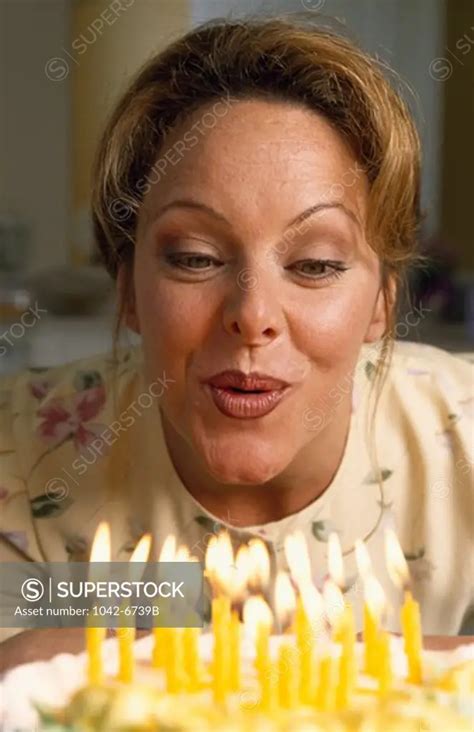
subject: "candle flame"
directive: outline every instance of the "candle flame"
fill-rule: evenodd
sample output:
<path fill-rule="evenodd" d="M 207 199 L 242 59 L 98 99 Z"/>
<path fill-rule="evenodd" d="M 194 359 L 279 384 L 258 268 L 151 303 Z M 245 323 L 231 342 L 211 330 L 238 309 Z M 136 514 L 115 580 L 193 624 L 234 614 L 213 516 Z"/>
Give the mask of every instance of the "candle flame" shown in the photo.
<path fill-rule="evenodd" d="M 248 598 L 243 605 L 243 621 L 247 630 L 252 637 L 256 636 L 260 625 L 264 625 L 270 629 L 273 624 L 273 614 L 268 604 L 261 595 L 255 595 Z"/>
<path fill-rule="evenodd" d="M 190 552 L 187 546 L 183 544 L 181 545 L 180 545 L 176 553 L 174 561 L 179 562 L 186 562 L 190 561 Z"/>
<path fill-rule="evenodd" d="M 390 576 L 395 585 L 400 588 L 406 587 L 409 583 L 409 574 L 408 565 L 397 537 L 393 529 L 387 528 L 385 531 L 385 548 L 387 567 Z"/>
<path fill-rule="evenodd" d="M 166 538 L 162 546 L 159 557 L 159 562 L 170 562 L 175 561 L 176 547 L 176 539 L 174 535 L 170 533 Z"/>
<path fill-rule="evenodd" d="M 92 562 L 109 562 L 111 557 L 111 545 L 110 528 L 108 523 L 104 521 L 101 521 L 98 526 L 95 533 L 91 549 L 90 560 Z"/>
<path fill-rule="evenodd" d="M 246 592 L 247 586 L 251 572 L 251 558 L 249 548 L 246 544 L 242 544 L 238 549 L 235 559 L 235 564 L 233 568 L 231 593 L 233 600 L 242 599 Z"/>
<path fill-rule="evenodd" d="M 251 570 L 251 558 L 249 548 L 246 544 L 241 544 L 238 549 L 235 560 L 235 565 L 239 573 L 247 578 L 250 574 Z"/>
<path fill-rule="evenodd" d="M 285 537 L 284 548 L 287 564 L 290 569 L 291 576 L 299 588 L 305 584 L 311 582 L 311 564 L 307 542 L 304 534 L 301 530 L 297 530 Z"/>
<path fill-rule="evenodd" d="M 275 586 L 275 608 L 278 619 L 282 626 L 286 625 L 292 617 L 296 607 L 296 595 L 289 573 L 282 570 L 279 570 L 276 577 Z"/>
<path fill-rule="evenodd" d="M 381 618 L 386 607 L 386 601 L 385 594 L 381 585 L 374 575 L 370 575 L 366 578 L 365 585 L 365 599 L 368 607 L 373 616 L 377 619 Z"/>
<path fill-rule="evenodd" d="M 372 564 L 369 552 L 366 545 L 362 540 L 358 539 L 355 543 L 355 554 L 358 571 L 364 583 L 368 575 L 372 574 Z"/>
<path fill-rule="evenodd" d="M 143 534 L 132 553 L 130 557 L 130 562 L 147 562 L 149 555 L 151 544 L 151 534 Z"/>
<path fill-rule="evenodd" d="M 227 531 L 222 531 L 216 536 L 212 536 L 209 541 L 207 546 L 205 559 L 206 573 L 214 589 L 217 589 L 231 595 L 233 585 L 232 576 L 234 572 L 234 554 L 231 539 Z"/>
<path fill-rule="evenodd" d="M 206 572 L 208 576 L 212 577 L 218 562 L 217 555 L 217 537 L 214 535 L 210 537 L 207 545 L 205 555 L 205 566 Z"/>
<path fill-rule="evenodd" d="M 324 604 L 327 616 L 332 627 L 337 625 L 344 611 L 345 604 L 343 595 L 341 589 L 333 580 L 329 579 L 325 583 L 323 587 L 323 592 Z"/>
<path fill-rule="evenodd" d="M 249 560 L 249 567 L 250 571 L 248 577 L 248 585 L 254 589 L 260 589 L 267 586 L 270 578 L 270 558 L 266 544 L 260 539 L 256 538 L 250 540 L 248 544 Z"/>
<path fill-rule="evenodd" d="M 343 558 L 339 536 L 334 531 L 329 535 L 328 544 L 328 570 L 331 578 L 340 588 L 344 587 L 345 581 Z"/>
<path fill-rule="evenodd" d="M 312 627 L 322 630 L 324 627 L 326 610 L 325 612 L 325 605 L 322 594 L 318 590 L 312 582 L 301 587 L 301 599 L 305 612 Z"/>

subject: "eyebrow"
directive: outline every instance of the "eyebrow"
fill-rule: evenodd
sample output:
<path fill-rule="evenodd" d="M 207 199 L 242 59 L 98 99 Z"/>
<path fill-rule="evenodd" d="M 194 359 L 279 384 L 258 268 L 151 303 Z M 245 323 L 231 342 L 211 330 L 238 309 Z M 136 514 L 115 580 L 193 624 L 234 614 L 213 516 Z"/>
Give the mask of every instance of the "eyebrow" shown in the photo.
<path fill-rule="evenodd" d="M 160 218 L 166 211 L 172 208 L 189 208 L 205 212 L 222 223 L 231 226 L 230 222 L 226 218 L 225 216 L 210 206 L 196 200 L 187 198 L 188 199 L 176 199 L 161 207 L 154 218 L 153 222 Z M 355 213 L 349 208 L 338 201 L 329 201 L 316 204 L 310 207 L 298 215 L 287 224 L 286 229 L 293 227 L 300 224 L 314 214 L 327 209 L 337 209 L 341 210 L 360 228 L 361 224 Z"/>

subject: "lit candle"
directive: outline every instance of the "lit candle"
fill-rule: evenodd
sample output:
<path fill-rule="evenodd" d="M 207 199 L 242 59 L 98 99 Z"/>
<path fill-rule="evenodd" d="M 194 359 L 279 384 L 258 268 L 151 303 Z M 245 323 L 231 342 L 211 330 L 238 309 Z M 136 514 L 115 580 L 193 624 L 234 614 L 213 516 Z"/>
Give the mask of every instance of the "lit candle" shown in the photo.
<path fill-rule="evenodd" d="M 205 562 L 207 575 L 211 583 L 215 596 L 212 601 L 213 658 L 212 663 L 212 685 L 215 703 L 223 703 L 227 694 L 231 689 L 231 675 L 230 671 L 231 657 L 231 599 L 230 595 L 233 587 L 235 563 L 232 544 L 228 532 L 222 531 L 216 536 L 212 536 L 207 548 Z"/>
<path fill-rule="evenodd" d="M 332 629 L 334 642 L 340 644 L 340 653 L 337 666 L 338 670 L 335 699 L 336 707 L 340 709 L 345 709 L 355 688 L 357 671 L 356 665 L 355 648 L 356 637 L 355 628 L 355 623 L 352 608 L 345 602 L 341 589 L 331 579 L 324 584 L 323 595 L 327 613 Z"/>
<path fill-rule="evenodd" d="M 310 702 L 314 695 L 314 675 L 313 671 L 314 663 L 315 640 L 323 634 L 326 620 L 323 597 L 314 584 L 301 585 L 300 597 L 304 618 L 302 632 L 303 634 L 297 645 L 300 652 L 300 667 L 299 671 L 300 687 L 300 701 L 305 704 Z"/>
<path fill-rule="evenodd" d="M 368 575 L 365 580 L 364 629 L 365 657 L 365 670 L 369 675 L 377 676 L 379 669 L 379 660 L 380 655 L 379 642 L 380 624 L 385 607 L 385 595 L 382 587 L 376 578 L 372 575 Z"/>
<path fill-rule="evenodd" d="M 165 663 L 166 654 L 165 652 L 169 628 L 156 625 L 153 630 L 152 666 L 156 668 L 165 668 Z M 159 562 L 171 562 L 175 561 L 176 549 L 176 539 L 174 535 L 170 533 L 166 538 L 162 546 L 159 556 Z M 166 606 L 166 598 L 163 598 L 160 604 L 160 617 L 163 619 Z"/>
<path fill-rule="evenodd" d="M 296 606 L 294 620 L 294 631 L 296 635 L 297 645 L 301 639 L 305 626 L 306 621 L 304 607 L 301 598 L 301 588 L 312 584 L 311 566 L 308 547 L 306 538 L 304 534 L 301 530 L 296 530 L 285 537 L 284 544 L 284 549 L 287 563 L 290 570 L 291 577 L 299 592 L 299 596 L 296 602 Z"/>
<path fill-rule="evenodd" d="M 312 574 L 310 556 L 306 537 L 300 529 L 285 537 L 284 547 L 287 563 L 290 568 L 291 575 L 299 591 L 294 619 L 294 630 L 296 637 L 296 645 L 299 663 L 299 690 L 300 700 L 306 704 L 312 696 L 312 669 L 314 657 L 314 639 L 321 627 L 322 607 L 322 598 L 312 582 Z"/>
<path fill-rule="evenodd" d="M 297 707 L 299 699 L 299 673 L 297 653 L 297 648 L 290 643 L 285 642 L 280 645 L 278 656 L 278 696 L 280 706 L 287 709 L 292 709 Z"/>
<path fill-rule="evenodd" d="M 188 627 L 183 630 L 183 657 L 184 665 L 187 676 L 187 692 L 196 692 L 200 687 L 200 679 L 201 675 L 199 651 L 199 628 L 192 627 Z"/>
<path fill-rule="evenodd" d="M 295 612 L 297 600 L 295 591 L 289 574 L 283 570 L 279 570 L 276 577 L 274 591 L 274 601 L 277 618 L 281 631 L 285 631 L 289 626 Z"/>
<path fill-rule="evenodd" d="M 94 684 L 102 683 L 104 677 L 102 653 L 102 644 L 106 634 L 106 627 L 87 627 L 86 629 L 86 646 L 88 661 L 87 672 L 89 683 Z M 111 555 L 111 542 L 109 525 L 105 521 L 101 521 L 98 526 L 95 533 L 91 549 L 90 562 L 109 562 Z M 97 574 L 92 566 L 90 566 L 89 573 L 89 579 Z"/>
<path fill-rule="evenodd" d="M 241 684 L 241 630 L 241 626 L 238 613 L 236 611 L 232 611 L 231 617 L 230 636 L 230 691 L 239 691 Z"/>
<path fill-rule="evenodd" d="M 167 633 L 166 644 L 164 652 L 165 660 L 165 669 L 167 688 L 168 693 L 177 693 L 184 690 L 186 683 L 186 678 L 184 673 L 183 632 L 181 628 L 166 628 Z"/>
<path fill-rule="evenodd" d="M 255 592 L 259 592 L 264 591 L 268 584 L 270 579 L 270 558 L 266 544 L 261 539 L 255 538 L 248 541 L 248 566 L 249 570 L 247 578 L 248 585 L 251 590 Z"/>
<path fill-rule="evenodd" d="M 335 692 L 336 688 L 335 677 L 335 669 L 334 660 L 328 652 L 320 657 L 318 667 L 318 677 L 317 690 L 315 700 L 315 704 L 316 708 L 322 711 L 329 711 L 333 709 L 335 701 Z"/>
<path fill-rule="evenodd" d="M 251 596 L 245 602 L 243 608 L 243 618 L 247 633 L 251 640 L 255 645 L 255 666 L 260 687 L 261 697 L 261 707 L 267 707 L 272 704 L 271 682 L 272 684 L 271 663 L 269 644 L 270 633 L 273 623 L 273 616 L 270 608 L 262 596 Z"/>
<path fill-rule="evenodd" d="M 378 662 L 379 670 L 378 674 L 379 690 L 380 696 L 386 696 L 392 687 L 393 679 L 393 674 L 391 661 L 390 642 L 390 634 L 386 632 L 380 632 L 378 640 Z"/>
<path fill-rule="evenodd" d="M 422 635 L 420 611 L 419 604 L 415 601 L 409 588 L 410 580 L 408 565 L 395 532 L 388 528 L 385 533 L 385 545 L 387 565 L 390 576 L 397 587 L 404 590 L 405 597 L 401 612 L 401 624 L 404 641 L 404 646 L 408 664 L 408 681 L 415 684 L 420 684 L 422 680 Z"/>
<path fill-rule="evenodd" d="M 132 682 L 134 673 L 134 654 L 133 650 L 136 633 L 136 627 L 118 628 L 119 661 L 118 680 L 125 682 Z M 151 534 L 145 534 L 137 544 L 129 560 L 132 563 L 145 563 L 148 559 L 151 543 Z M 134 577 L 129 581 L 138 581 L 137 573 L 129 572 Z"/>

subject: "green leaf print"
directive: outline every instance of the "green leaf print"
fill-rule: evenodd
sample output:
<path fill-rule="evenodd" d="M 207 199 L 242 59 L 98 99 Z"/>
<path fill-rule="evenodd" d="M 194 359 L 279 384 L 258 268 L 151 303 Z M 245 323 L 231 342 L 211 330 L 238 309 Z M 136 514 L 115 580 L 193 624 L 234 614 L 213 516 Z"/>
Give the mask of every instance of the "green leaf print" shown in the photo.
<path fill-rule="evenodd" d="M 421 547 L 420 549 L 412 553 L 404 553 L 405 559 L 408 561 L 415 561 L 424 557 L 425 555 L 425 547 Z"/>
<path fill-rule="evenodd" d="M 312 522 L 312 532 L 317 541 L 324 542 L 328 542 L 329 536 L 334 530 L 334 527 L 331 521 L 327 520 L 321 520 Z"/>
<path fill-rule="evenodd" d="M 66 496 L 60 499 L 56 498 L 46 493 L 30 500 L 32 512 L 34 518 L 55 518 L 59 516 L 70 507 L 74 500 L 70 496 Z"/>
<path fill-rule="evenodd" d="M 195 521 L 201 526 L 208 531 L 212 533 L 218 533 L 222 530 L 225 530 L 225 526 L 219 522 L 209 517 L 202 515 L 198 515 L 200 516 L 195 517 Z"/>
<path fill-rule="evenodd" d="M 100 372 L 96 370 L 92 370 L 90 371 L 79 371 L 75 374 L 74 381 L 74 386 L 78 391 L 82 391 L 100 386 L 104 383 Z"/>
<path fill-rule="evenodd" d="M 375 471 L 371 471 L 366 477 L 363 482 L 365 484 L 377 484 L 381 481 L 386 481 L 393 473 L 393 471 L 387 468 L 383 468 L 378 473 Z"/>
<path fill-rule="evenodd" d="M 365 366 L 365 373 L 369 381 L 372 381 L 375 377 L 376 371 L 376 367 L 371 361 L 367 361 L 366 365 Z"/>

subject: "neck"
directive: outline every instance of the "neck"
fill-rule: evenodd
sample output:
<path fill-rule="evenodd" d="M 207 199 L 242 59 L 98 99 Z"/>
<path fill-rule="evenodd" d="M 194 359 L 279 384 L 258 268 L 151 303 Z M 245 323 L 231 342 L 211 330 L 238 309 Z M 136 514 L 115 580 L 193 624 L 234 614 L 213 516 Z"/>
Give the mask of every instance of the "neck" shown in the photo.
<path fill-rule="evenodd" d="M 350 400 L 339 405 L 336 417 L 319 433 L 299 451 L 285 470 L 268 481 L 257 485 L 238 485 L 219 482 L 208 472 L 197 454 L 189 444 L 174 428 L 161 412 L 164 435 L 170 458 L 179 477 L 190 494 L 208 511 L 228 524 L 238 527 L 257 525 L 273 522 L 300 511 L 323 494 L 332 482 L 343 457 L 348 436 L 350 423 L 351 406 Z"/>

